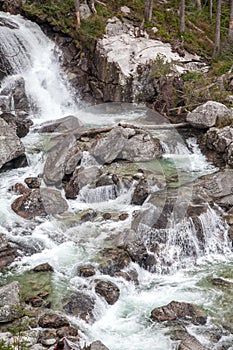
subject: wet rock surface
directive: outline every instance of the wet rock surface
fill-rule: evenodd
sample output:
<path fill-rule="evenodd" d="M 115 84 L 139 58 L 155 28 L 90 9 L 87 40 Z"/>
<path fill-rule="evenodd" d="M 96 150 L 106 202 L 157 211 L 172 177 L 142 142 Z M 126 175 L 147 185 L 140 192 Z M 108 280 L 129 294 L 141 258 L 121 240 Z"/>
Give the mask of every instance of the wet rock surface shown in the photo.
<path fill-rule="evenodd" d="M 28 192 L 24 194 L 15 200 L 12 204 L 12 210 L 22 217 L 26 219 L 30 219 L 36 216 L 41 216 L 52 215 L 62 213 L 68 209 L 68 206 L 66 202 L 62 197 L 60 191 L 44 188 L 39 189 L 35 189 Z"/>
<path fill-rule="evenodd" d="M 95 292 L 100 295 L 105 299 L 108 304 L 112 305 L 119 299 L 120 291 L 116 284 L 112 283 L 114 282 L 106 281 L 98 281 L 98 280 L 96 281 Z"/>
<path fill-rule="evenodd" d="M 0 233 L 0 271 L 4 270 L 4 268 L 11 264 L 14 260 L 16 258 L 17 254 L 16 248 L 11 245 L 7 240 L 6 236 L 5 235 Z"/>
<path fill-rule="evenodd" d="M 181 302 L 172 301 L 172 302 L 164 306 L 156 308 L 151 312 L 151 319 L 154 321 L 162 322 L 167 321 L 186 320 L 195 324 L 205 324 L 207 320 L 207 317 L 203 310 L 197 306 L 192 304 Z"/>
<path fill-rule="evenodd" d="M 7 163 L 11 161 L 15 161 L 19 157 L 24 155 L 25 150 L 24 146 L 17 135 L 16 134 L 14 129 L 9 125 L 8 125 L 6 121 L 1 118 L 0 119 L 0 135 L 1 139 L 0 158 L 0 168 Z"/>
<path fill-rule="evenodd" d="M 80 318 L 85 321 L 90 323 L 93 322 L 94 318 L 93 312 L 95 303 L 95 299 L 87 294 L 81 292 L 77 292 L 70 297 L 68 302 L 65 304 L 63 308 L 66 313 Z"/>
<path fill-rule="evenodd" d="M 130 264 L 130 259 L 129 255 L 124 249 L 120 248 L 104 248 L 99 254 L 99 269 L 103 274 L 107 274 L 111 276 L 114 276 L 114 274 L 119 272 Z"/>
<path fill-rule="evenodd" d="M 65 317 L 58 314 L 50 313 L 49 313 L 41 316 L 38 321 L 38 325 L 43 328 L 55 328 L 55 329 L 63 327 L 69 326 L 69 322 Z"/>
<path fill-rule="evenodd" d="M 118 126 L 113 128 L 110 132 L 99 140 L 91 151 L 91 153 L 99 162 L 103 164 L 107 164 L 111 163 L 116 160 L 121 160 L 134 161 L 136 162 L 149 160 L 162 157 L 162 149 L 160 144 L 158 140 L 152 138 L 150 134 L 140 129 L 135 129 L 125 128 Z"/>
<path fill-rule="evenodd" d="M 19 317 L 17 307 L 19 307 L 20 303 L 20 290 L 19 283 L 17 282 L 12 282 L 10 283 L 5 285 L 1 287 L 0 288 L 0 323 L 4 323 L 13 321 L 15 319 Z"/>

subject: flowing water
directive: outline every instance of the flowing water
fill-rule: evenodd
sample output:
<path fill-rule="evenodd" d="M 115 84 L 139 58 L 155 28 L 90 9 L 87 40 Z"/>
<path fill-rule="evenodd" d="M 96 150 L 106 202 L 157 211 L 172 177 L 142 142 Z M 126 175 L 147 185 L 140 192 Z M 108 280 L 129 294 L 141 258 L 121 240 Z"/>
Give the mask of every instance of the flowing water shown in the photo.
<path fill-rule="evenodd" d="M 227 225 L 222 221 L 219 211 L 209 208 L 200 218 L 203 238 L 201 246 L 192 219 L 187 219 L 178 223 L 172 222 L 171 226 L 163 231 L 151 229 L 149 223 L 153 216 L 156 208 L 152 207 L 147 223 L 141 223 L 140 232 L 146 244 L 153 245 L 159 237 L 164 258 L 158 261 L 157 269 L 152 272 L 144 270 L 135 263 L 130 264 L 138 273 L 138 285 L 119 277 L 112 277 L 101 275 L 101 278 L 113 281 L 120 289 L 120 298 L 114 306 L 108 306 L 98 295 L 95 310 L 96 322 L 90 325 L 74 317 L 70 317 L 71 321 L 80 328 L 82 341 L 89 343 L 94 340 L 100 340 L 111 350 L 135 350 L 141 348 L 145 350 L 168 350 L 177 349 L 178 343 L 170 337 L 169 329 L 162 324 L 151 323 L 149 315 L 153 308 L 166 304 L 173 300 L 191 302 L 202 306 L 207 310 L 209 317 L 207 326 L 189 326 L 189 332 L 211 349 L 215 348 L 214 335 L 221 331 L 224 335 L 221 341 L 227 347 L 223 349 L 232 349 L 231 320 L 231 292 L 212 285 L 210 280 L 214 277 L 222 277 L 233 280 L 231 247 L 227 239 Z M 101 248 L 112 244 L 119 234 L 130 228 L 135 206 L 130 205 L 131 191 L 123 186 L 111 185 L 95 189 L 84 187 L 76 200 L 69 200 L 69 214 L 51 218 L 26 221 L 15 214 L 11 209 L 11 204 L 17 196 L 7 190 L 17 182 L 23 182 L 24 177 L 42 175 L 45 158 L 41 150 L 44 138 L 36 133 L 31 132 L 23 139 L 26 149 L 29 166 L 0 173 L 0 230 L 13 242 L 18 242 L 34 253 L 20 257 L 14 264 L 11 272 L 0 275 L 1 284 L 13 279 L 24 281 L 31 278 L 27 275 L 31 268 L 41 263 L 47 262 L 53 266 L 55 271 L 51 280 L 39 281 L 51 287 L 53 308 L 59 308 L 63 296 L 72 291 L 84 289 L 90 294 L 94 294 L 92 281 L 99 275 L 85 279 L 76 275 L 77 267 L 84 264 L 95 263 L 95 258 Z M 80 110 L 80 104 L 72 96 L 72 90 L 66 82 L 59 65 L 59 51 L 55 46 L 41 31 L 37 25 L 20 17 L 1 13 L 0 17 L 10 22 L 15 28 L 0 27 L 0 49 L 5 53 L 12 66 L 11 74 L 2 82 L 2 88 L 9 85 L 20 76 L 25 80 L 26 90 L 32 106 L 31 117 L 35 124 L 71 114 L 77 115 L 86 128 L 110 125 L 125 122 L 140 124 L 151 124 L 146 107 L 129 104 L 108 104 Z M 149 162 L 146 166 L 151 170 L 161 172 L 166 185 L 176 188 L 183 184 L 189 186 L 189 200 L 192 195 L 192 182 L 200 176 L 216 170 L 201 153 L 194 138 L 189 138 L 185 141 L 175 130 L 154 132 L 162 142 L 165 153 L 162 160 Z M 78 223 L 75 216 L 82 210 L 93 210 L 97 212 L 128 213 L 128 218 L 124 221 L 113 220 Z M 87 152 L 82 159 L 82 165 L 86 167 L 94 165 L 101 167 Z M 141 210 L 146 210 L 150 203 L 145 203 Z M 154 191 L 158 190 L 155 185 Z"/>

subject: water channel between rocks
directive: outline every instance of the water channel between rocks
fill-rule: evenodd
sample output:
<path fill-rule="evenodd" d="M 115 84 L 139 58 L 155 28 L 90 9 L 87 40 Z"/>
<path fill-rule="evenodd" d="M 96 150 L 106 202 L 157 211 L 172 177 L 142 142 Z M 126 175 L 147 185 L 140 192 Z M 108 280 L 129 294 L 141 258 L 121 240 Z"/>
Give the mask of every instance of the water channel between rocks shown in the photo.
<path fill-rule="evenodd" d="M 19 45 L 18 61 L 11 63 L 15 71 L 4 80 L 2 89 L 8 87 L 19 77 L 24 78 L 26 91 L 33 107 L 30 116 L 34 124 L 29 134 L 22 140 L 25 146 L 29 166 L 0 173 L 0 230 L 12 241 L 26 247 L 27 254 L 15 261 L 9 273 L 1 273 L 0 278 L 1 284 L 18 279 L 24 286 L 26 294 L 30 289 L 48 288 L 53 309 L 59 310 L 65 297 L 78 290 L 84 290 L 92 296 L 94 292 L 94 280 L 100 278 L 114 282 L 120 289 L 120 299 L 113 305 L 109 305 L 96 295 L 96 302 L 94 312 L 96 320 L 92 325 L 72 316 L 68 318 L 79 327 L 83 341 L 89 343 L 94 340 L 100 340 L 111 350 L 135 350 L 141 348 L 145 350 L 168 350 L 177 349 L 177 341 L 172 339 L 169 328 L 162 324 L 152 323 L 149 317 L 153 308 L 167 304 L 173 300 L 193 303 L 201 306 L 207 311 L 208 321 L 206 326 L 188 326 L 188 331 L 210 349 L 214 348 L 213 334 L 221 331 L 224 335 L 222 342 L 227 344 L 227 349 L 232 349 L 232 294 L 230 289 L 222 289 L 212 284 L 212 277 L 222 277 L 231 281 L 233 279 L 231 246 L 227 238 L 227 227 L 219 213 L 220 209 L 208 208 L 200 217 L 204 244 L 200 245 L 197 230 L 192 220 L 184 218 L 177 221 L 175 217 L 179 204 L 185 202 L 185 211 L 192 199 L 194 181 L 202 175 L 213 173 L 217 170 L 203 156 L 194 137 L 184 136 L 173 129 L 169 130 L 151 131 L 161 142 L 163 149 L 163 158 L 146 162 L 131 163 L 122 161 L 113 163 L 108 166 L 99 163 L 85 151 L 79 167 L 90 168 L 94 166 L 126 177 L 130 174 L 137 174 L 140 169 L 147 171 L 157 179 L 150 188 L 151 197 L 142 205 L 131 205 L 132 193 L 132 186 L 128 187 L 123 184 L 117 189 L 112 185 L 101 186 L 97 188 L 83 187 L 76 199 L 67 200 L 69 208 L 66 212 L 58 216 L 26 220 L 20 217 L 11 210 L 11 204 L 17 196 L 8 190 L 17 182 L 23 183 L 26 177 L 42 175 L 46 156 L 45 148 L 50 141 L 51 135 L 44 135 L 35 131 L 37 125 L 52 119 L 57 119 L 71 114 L 77 117 L 85 129 L 105 127 L 124 123 L 140 125 L 161 124 L 162 117 L 142 106 L 132 104 L 120 103 L 81 108 L 79 102 L 72 98 L 72 92 L 65 80 L 58 63 L 59 54 L 53 43 L 49 41 L 36 25 L 19 17 L 1 13 L 1 17 L 16 24 L 15 35 L 9 28 L 0 27 L 1 47 L 5 47 L 11 57 L 15 57 L 10 50 Z M 149 271 L 140 266 L 135 262 L 131 262 L 128 268 L 137 272 L 137 283 L 125 279 L 121 276 L 109 276 L 98 271 L 98 254 L 103 248 L 116 247 L 135 224 L 151 254 L 156 254 L 157 265 Z M 171 213 L 170 225 L 162 228 L 150 226 L 150 221 L 154 219 L 156 205 L 155 194 L 162 188 L 167 190 L 167 197 L 173 189 L 177 190 L 177 198 Z M 34 267 L 42 263 L 48 263 L 55 269 L 50 280 L 46 274 L 39 280 L 33 280 L 29 272 Z M 89 264 L 96 266 L 96 276 L 85 278 L 76 275 L 78 267 Z M 80 213 L 95 212 L 95 218 L 80 223 Z M 180 189 L 182 184 L 186 188 L 185 195 Z M 120 214 L 126 214 L 124 220 L 119 220 Z M 163 253 L 159 255 L 155 242 Z M 110 215 L 108 220 L 103 218 L 106 213 Z M 164 206 L 159 209 L 163 212 Z"/>

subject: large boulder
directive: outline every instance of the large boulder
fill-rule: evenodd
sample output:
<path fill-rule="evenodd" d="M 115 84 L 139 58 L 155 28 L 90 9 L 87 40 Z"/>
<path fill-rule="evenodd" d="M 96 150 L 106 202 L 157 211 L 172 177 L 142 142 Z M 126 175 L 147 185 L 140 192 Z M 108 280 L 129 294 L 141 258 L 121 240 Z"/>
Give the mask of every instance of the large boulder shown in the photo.
<path fill-rule="evenodd" d="M 8 125 L 6 121 L 1 118 L 0 119 L 0 168 L 7 163 L 18 158 L 22 156 L 24 156 L 25 149 L 23 144 L 19 138 L 16 134 L 15 130 L 9 125 Z"/>
<path fill-rule="evenodd" d="M 116 160 L 125 160 L 135 162 L 146 161 L 162 157 L 162 148 L 158 140 L 153 138 L 149 133 L 141 129 L 125 128 L 121 126 L 115 127 L 109 132 L 98 140 L 90 152 L 99 162 L 105 164 L 109 164 Z"/>
<path fill-rule="evenodd" d="M 24 137 L 28 134 L 30 126 L 34 123 L 29 119 L 24 118 L 24 119 L 18 117 L 10 113 L 2 113 L 0 116 L 0 118 L 4 119 L 10 126 L 12 126 L 15 131 L 17 136 L 20 138 Z"/>
<path fill-rule="evenodd" d="M 204 104 L 200 106 L 199 106 L 190 113 L 188 114 L 186 119 L 188 123 L 190 123 L 193 127 L 201 129 L 206 129 L 215 126 L 222 126 L 226 125 L 231 122 L 232 116 L 232 111 L 222 104 L 214 101 L 209 101 Z"/>
<path fill-rule="evenodd" d="M 17 254 L 16 253 L 16 249 L 11 246 L 8 242 L 5 235 L 0 233 L 0 271 L 2 270 L 11 263 L 13 262 Z"/>
<path fill-rule="evenodd" d="M 35 127 L 34 131 L 37 131 L 41 133 L 51 133 L 55 132 L 58 133 L 71 132 L 75 130 L 80 129 L 80 130 L 83 128 L 81 123 L 77 117 L 71 115 L 65 117 L 54 120 L 48 121 L 40 125 Z"/>
<path fill-rule="evenodd" d="M 20 290 L 19 283 L 15 281 L 1 287 L 0 288 L 0 323 L 4 323 L 13 321 L 18 315 L 17 307 L 21 306 L 20 305 Z"/>
<path fill-rule="evenodd" d="M 68 205 L 65 199 L 63 199 L 60 192 L 56 190 L 45 188 L 41 188 L 39 189 L 35 189 L 28 192 L 19 197 L 12 203 L 11 208 L 20 216 L 26 219 L 30 219 L 36 216 L 42 216 L 60 214 L 68 209 Z"/>
<path fill-rule="evenodd" d="M 66 135 L 64 134 L 51 139 L 52 146 L 49 150 L 47 154 L 47 158 L 44 167 L 43 178 L 46 184 L 50 186 L 55 185 L 61 188 L 61 184 L 63 177 L 67 174 L 71 174 L 75 169 L 78 163 L 82 157 L 82 153 L 80 149 L 76 143 L 76 139 L 74 135 Z"/>
<path fill-rule="evenodd" d="M 173 301 L 168 304 L 164 306 L 153 309 L 151 313 L 151 319 L 154 321 L 162 322 L 167 321 L 178 321 L 180 320 L 192 322 L 194 324 L 200 324 L 202 325 L 206 323 L 207 319 L 207 317 L 203 310 L 199 307 L 195 305 L 189 303 Z"/>
<path fill-rule="evenodd" d="M 122 248 L 105 248 L 100 252 L 98 260 L 99 264 L 99 269 L 102 273 L 107 274 L 111 276 L 113 276 L 125 268 L 129 266 L 131 260 L 129 255 L 127 251 L 126 251 Z"/>
<path fill-rule="evenodd" d="M 95 292 L 100 295 L 105 299 L 108 304 L 112 305 L 118 300 L 120 295 L 120 291 L 118 287 L 114 283 L 109 281 L 106 281 L 98 280 L 95 287 Z"/>
<path fill-rule="evenodd" d="M 178 330 L 176 333 L 176 337 L 181 340 L 180 344 L 179 345 L 178 350 L 208 350 L 208 348 L 202 345 L 194 336 L 190 334 L 185 330 Z"/>
<path fill-rule="evenodd" d="M 14 108 L 17 116 L 23 117 L 28 115 L 30 110 L 30 104 L 26 93 L 25 86 L 25 82 L 23 78 L 22 77 L 10 82 L 9 86 L 7 86 L 2 90 L 1 94 L 3 95 L 10 96 L 13 100 L 14 104 Z"/>
<path fill-rule="evenodd" d="M 224 162 L 231 166 L 233 166 L 233 127 L 231 126 L 225 126 L 227 127 L 219 128 L 210 128 L 206 134 L 206 144 L 208 149 L 212 150 L 218 154 Z"/>
<path fill-rule="evenodd" d="M 69 322 L 65 317 L 58 314 L 52 313 L 46 313 L 40 317 L 38 321 L 38 325 L 43 328 L 55 328 L 55 329 L 67 326 L 71 325 L 70 324 Z"/>
<path fill-rule="evenodd" d="M 219 171 L 215 173 L 204 176 L 198 180 L 197 185 L 195 185 L 195 190 L 199 190 L 202 189 L 206 192 L 210 199 L 212 199 L 218 204 L 223 207 L 227 208 L 231 208 L 233 204 L 233 169 L 229 168 L 224 169 Z"/>
<path fill-rule="evenodd" d="M 72 315 L 78 317 L 87 322 L 92 322 L 94 319 L 94 315 L 93 313 L 95 301 L 94 298 L 84 293 L 80 292 L 76 292 L 76 293 L 70 296 L 69 301 L 65 304 L 63 308 L 66 312 L 67 314 Z"/>

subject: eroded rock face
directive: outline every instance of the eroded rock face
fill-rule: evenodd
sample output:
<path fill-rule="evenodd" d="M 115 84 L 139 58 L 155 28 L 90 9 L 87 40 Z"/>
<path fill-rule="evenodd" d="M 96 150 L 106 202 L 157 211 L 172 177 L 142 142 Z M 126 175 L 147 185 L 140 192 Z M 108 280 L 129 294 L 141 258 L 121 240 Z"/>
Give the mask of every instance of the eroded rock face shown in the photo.
<path fill-rule="evenodd" d="M 233 204 L 233 169 L 227 168 L 223 169 L 225 170 L 221 170 L 213 174 L 207 175 L 202 177 L 198 183 L 198 187 L 202 186 L 206 192 L 209 197 L 213 199 L 216 203 L 225 208 L 231 208 Z"/>
<path fill-rule="evenodd" d="M 30 126 L 34 123 L 29 119 L 23 119 L 16 116 L 10 113 L 2 113 L 0 116 L 0 118 L 4 119 L 10 126 L 12 126 L 15 131 L 17 136 L 20 138 L 24 137 L 28 134 Z"/>
<path fill-rule="evenodd" d="M 202 345 L 195 337 L 191 335 L 185 330 L 180 330 L 176 332 L 176 337 L 181 340 L 181 341 L 179 345 L 178 350 L 208 350 L 208 348 Z"/>
<path fill-rule="evenodd" d="M 188 115 L 186 119 L 188 123 L 190 123 L 193 127 L 202 129 L 206 129 L 214 126 L 221 125 L 221 126 L 225 125 L 230 122 L 230 121 L 232 117 L 232 111 L 222 104 L 214 101 L 209 101 L 204 104 L 198 107 L 190 113 Z"/>
<path fill-rule="evenodd" d="M 97 281 L 95 288 L 96 293 L 100 295 L 106 300 L 108 304 L 112 305 L 119 299 L 120 291 L 116 284 L 113 283 L 109 281 Z"/>
<path fill-rule="evenodd" d="M 17 214 L 26 219 L 30 219 L 36 216 L 40 216 L 53 215 L 62 213 L 68 209 L 68 206 L 66 200 L 62 198 L 61 194 L 59 191 L 46 188 L 39 189 L 35 189 L 30 191 L 19 197 L 12 203 L 11 207 Z"/>
<path fill-rule="evenodd" d="M 154 309 L 151 313 L 151 319 L 154 321 L 162 322 L 167 321 L 185 320 L 190 321 L 195 324 L 205 324 L 207 320 L 207 317 L 203 310 L 198 307 L 198 306 L 188 303 L 172 301 L 173 302 L 171 302 L 165 306 L 159 307 Z"/>
<path fill-rule="evenodd" d="M 51 139 L 52 146 L 48 152 L 44 168 L 43 178 L 46 184 L 50 186 L 55 185 L 61 188 L 61 184 L 63 177 L 67 174 L 71 174 L 75 169 L 75 168 L 82 157 L 82 153 L 77 144 L 76 143 L 76 138 L 72 135 L 61 135 Z"/>
<path fill-rule="evenodd" d="M 115 127 L 103 137 L 97 141 L 97 142 L 90 152 L 99 162 L 105 164 L 109 164 L 116 160 L 122 160 L 133 161 L 137 162 L 150 160 L 162 157 L 162 148 L 158 140 L 152 138 L 150 134 L 143 130 L 139 129 L 124 128 L 120 126 Z"/>
<path fill-rule="evenodd" d="M 16 253 L 16 249 L 11 246 L 8 242 L 5 235 L 0 233 L 0 271 L 2 270 L 11 263 L 13 262 L 17 254 Z"/>
<path fill-rule="evenodd" d="M 69 326 L 69 321 L 63 316 L 57 314 L 51 313 L 46 313 L 40 317 L 38 321 L 38 325 L 43 328 L 54 328 L 56 329 L 62 327 Z"/>
<path fill-rule="evenodd" d="M 76 292 L 76 293 L 70 296 L 69 301 L 65 304 L 63 308 L 68 314 L 73 315 L 82 319 L 86 321 L 87 322 L 92 322 L 94 319 L 93 311 L 95 302 L 93 298 L 88 295 L 81 292 Z"/>
<path fill-rule="evenodd" d="M 23 144 L 20 140 L 18 136 L 16 135 L 15 131 L 11 126 L 7 124 L 8 123 L 1 118 L 0 119 L 0 168 L 7 163 L 20 157 L 24 155 L 25 149 Z"/>
<path fill-rule="evenodd" d="M 114 274 L 119 272 L 130 264 L 130 259 L 129 255 L 124 249 L 120 248 L 105 248 L 100 252 L 99 265 L 99 269 L 102 273 L 107 274 L 111 276 L 114 276 Z"/>
<path fill-rule="evenodd" d="M 14 320 L 18 315 L 17 308 L 20 304 L 20 298 L 19 291 L 20 293 L 19 283 L 15 281 L 13 282 L 8 284 L 1 287 L 0 288 L 0 323 L 10 322 Z"/>

